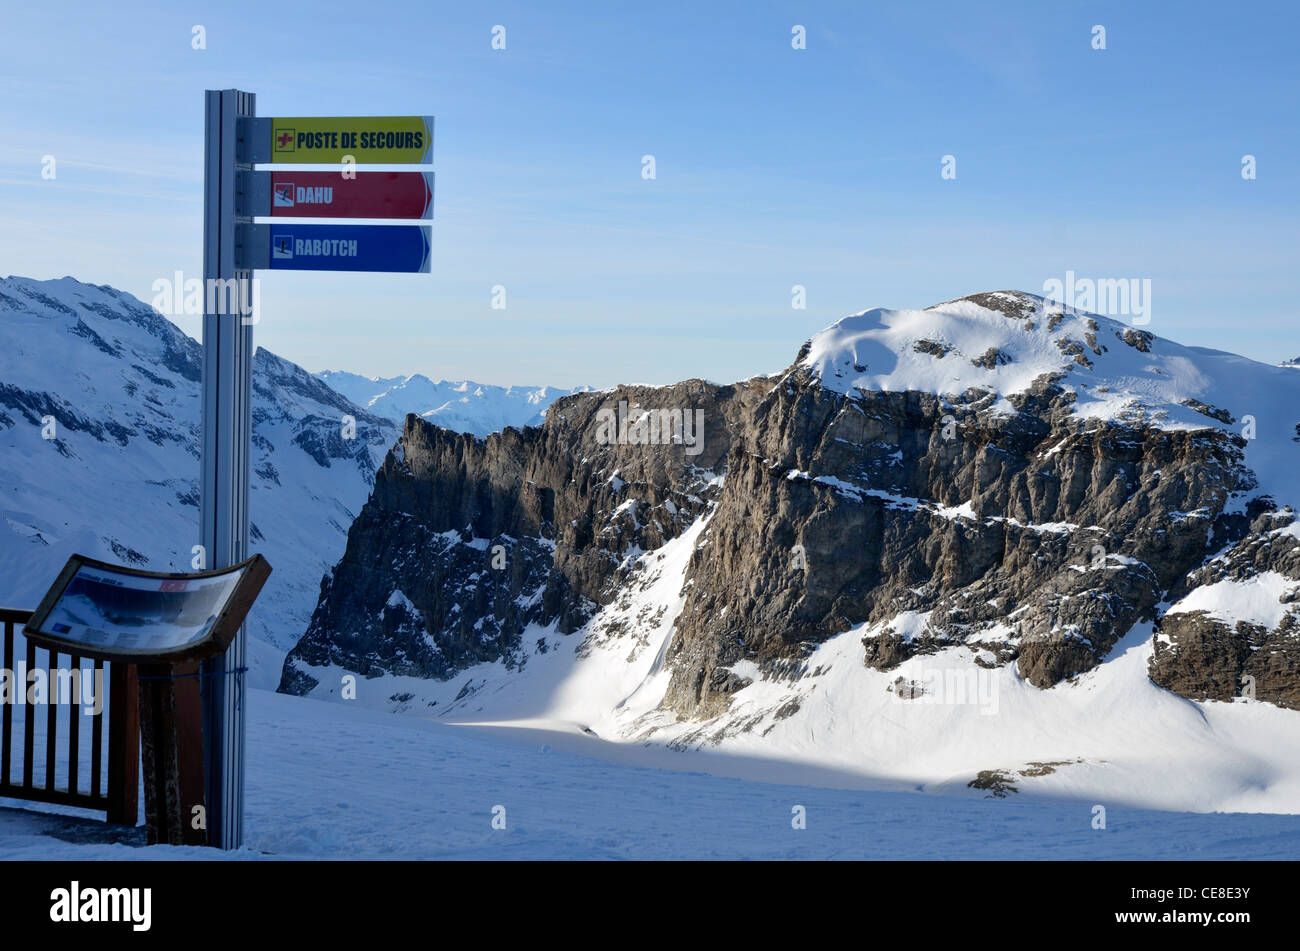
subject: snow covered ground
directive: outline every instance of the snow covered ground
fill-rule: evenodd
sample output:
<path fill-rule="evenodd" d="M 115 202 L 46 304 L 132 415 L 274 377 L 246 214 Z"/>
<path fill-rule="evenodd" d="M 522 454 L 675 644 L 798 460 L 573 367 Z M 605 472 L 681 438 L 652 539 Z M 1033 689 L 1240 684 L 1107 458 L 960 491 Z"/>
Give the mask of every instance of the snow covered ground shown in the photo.
<path fill-rule="evenodd" d="M 940 691 L 907 700 L 889 689 L 898 675 L 935 686 L 914 661 L 884 675 L 861 665 L 858 630 L 828 641 L 808 663 L 815 675 L 791 681 L 754 680 L 726 715 L 708 723 L 673 723 L 656 708 L 664 686 L 663 654 L 676 612 L 684 559 L 707 525 L 702 522 L 681 539 L 648 556 L 630 594 L 571 637 L 541 631 L 547 650 L 530 655 L 521 672 L 484 664 L 447 683 L 385 677 L 356 679 L 357 700 L 341 700 L 344 671 L 312 670 L 326 678 L 312 699 L 250 690 L 246 850 L 226 856 L 207 850 L 110 844 L 67 826 L 54 807 L 0 808 L 0 858 L 299 858 L 994 859 L 1247 859 L 1300 858 L 1300 758 L 1300 714 L 1256 702 L 1195 704 L 1159 689 L 1144 676 L 1150 631 L 1131 634 L 1100 669 L 1046 692 L 1017 681 L 1013 668 L 985 672 L 962 697 Z M 661 602 L 670 609 L 639 626 L 619 626 Z M 972 670 L 950 659 L 928 658 L 940 670 Z M 999 771 L 980 789 L 968 784 L 985 771 Z M 1094 828 L 1100 806 L 1106 827 Z"/>
<path fill-rule="evenodd" d="M 1139 809 L 1106 800 L 1106 829 L 1093 829 L 1094 802 L 1082 800 L 932 796 L 915 792 L 839 789 L 804 783 L 802 766 L 790 766 L 786 783 L 745 781 L 705 772 L 784 774 L 779 762 L 751 763 L 738 754 L 669 751 L 639 746 L 621 749 L 618 763 L 604 757 L 599 740 L 552 733 L 461 727 L 346 705 L 252 691 L 249 720 L 246 849 L 237 853 L 66 841 L 67 830 L 48 807 L 0 810 L 0 859 L 328 858 L 509 859 L 618 858 L 667 859 L 964 859 L 1243 859 L 1294 858 L 1300 855 L 1300 816 L 1171 813 Z M 493 829 L 494 807 L 504 807 L 505 829 Z M 798 805 L 803 807 L 807 828 L 793 828 Z"/>
<path fill-rule="evenodd" d="M 41 282 L 16 276 L 0 279 L 0 595 L 3 606 L 33 608 L 72 553 L 159 570 L 193 570 L 193 547 L 197 542 L 201 346 L 165 317 L 127 293 L 66 278 Z M 444 427 L 484 434 L 504 426 L 538 422 L 549 403 L 568 390 L 433 383 L 421 376 L 372 381 L 349 373 L 312 374 L 261 349 L 254 366 L 254 455 L 250 482 L 253 543 L 275 569 L 250 624 L 250 661 L 254 686 L 275 687 L 285 655 L 307 627 L 323 578 L 343 552 L 347 530 L 367 498 L 380 460 L 399 435 L 404 413 L 411 407 Z M 363 404 L 377 401 L 377 417 L 367 417 L 322 379 L 358 394 Z M 358 415 L 355 436 L 341 437 L 345 415 Z"/>

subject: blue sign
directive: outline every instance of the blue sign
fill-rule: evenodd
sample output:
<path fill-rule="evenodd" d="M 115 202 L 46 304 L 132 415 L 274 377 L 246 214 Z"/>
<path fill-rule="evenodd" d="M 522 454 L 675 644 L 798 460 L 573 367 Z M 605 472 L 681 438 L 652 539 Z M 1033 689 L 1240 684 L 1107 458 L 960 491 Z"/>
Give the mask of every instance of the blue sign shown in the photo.
<path fill-rule="evenodd" d="M 430 272 L 431 227 L 426 225 L 333 225 L 277 223 L 252 225 L 242 248 L 242 266 L 262 269 L 426 273 Z"/>

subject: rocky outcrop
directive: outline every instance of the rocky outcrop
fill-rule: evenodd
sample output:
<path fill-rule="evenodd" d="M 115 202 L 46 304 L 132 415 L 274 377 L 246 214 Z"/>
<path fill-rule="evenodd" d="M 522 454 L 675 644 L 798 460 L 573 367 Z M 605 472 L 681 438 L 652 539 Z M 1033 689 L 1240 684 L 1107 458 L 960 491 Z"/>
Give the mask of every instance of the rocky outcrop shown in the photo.
<path fill-rule="evenodd" d="M 311 689 L 316 679 L 306 668 L 334 665 L 366 675 L 388 672 L 443 678 L 478 661 L 502 659 L 508 666 L 522 662 L 521 636 L 530 623 L 555 624 L 561 633 L 571 633 L 617 592 L 617 579 L 639 555 L 675 537 L 705 512 L 720 465 L 770 383 L 757 380 L 727 387 L 696 380 L 664 388 L 633 387 L 567 396 L 553 404 L 542 428 L 505 429 L 484 439 L 448 432 L 413 415 L 406 418 L 404 433 L 377 473 L 374 492 L 351 529 L 345 556 L 322 584 L 320 602 L 305 635 L 286 660 L 280 689 L 299 693 Z"/>
<path fill-rule="evenodd" d="M 1251 484 L 1238 444 L 1218 431 L 1185 432 L 1085 423 L 1070 415 L 1071 396 L 1048 378 L 1016 401 L 1016 415 L 994 416 L 987 394 L 970 394 L 959 404 L 917 392 L 834 395 L 797 371 L 762 402 L 751 438 L 732 448 L 725 488 L 691 568 L 687 599 L 672 646 L 673 678 L 667 701 L 680 715 L 707 715 L 723 706 L 734 684 L 720 673 L 742 658 L 770 668 L 853 626 L 887 621 L 907 611 L 927 614 L 923 633 L 870 630 L 864 641 L 865 663 L 886 670 L 917 653 L 968 642 L 1016 664 L 1024 678 L 1043 688 L 1093 667 L 1137 620 L 1151 620 L 1162 593 L 1205 558 L 1212 546 L 1245 530 L 1222 512 L 1230 494 Z"/>
<path fill-rule="evenodd" d="M 1191 574 L 1179 590 L 1185 594 L 1161 618 L 1149 667 L 1152 681 L 1188 698 L 1220 700 L 1248 697 L 1300 710 L 1300 524 L 1287 512 L 1259 516 L 1251 526 L 1251 534 Z"/>
<path fill-rule="evenodd" d="M 1293 610 L 1252 623 L 1192 610 L 1208 586 L 1257 576 L 1288 598 L 1298 574 L 1290 518 L 1257 482 L 1233 413 L 1189 394 L 1168 377 L 1195 355 L 1155 336 L 1013 292 L 990 292 L 918 312 L 869 312 L 845 320 L 805 344 L 785 374 L 724 387 L 702 382 L 571 395 L 554 403 L 542 426 L 477 439 L 448 433 L 411 416 L 351 534 L 346 555 L 326 582 L 310 630 L 286 661 L 282 689 L 305 693 L 329 665 L 367 674 L 390 672 L 445 678 L 483 659 L 523 664 L 529 624 L 572 632 L 617 595 L 633 563 L 708 515 L 681 587 L 682 606 L 664 661 L 671 675 L 662 706 L 680 718 L 710 718 L 756 677 L 788 677 L 827 638 L 854 630 L 865 665 L 886 671 L 917 655 L 957 647 L 983 667 L 1015 664 L 1021 677 L 1044 690 L 1094 668 L 1136 624 L 1159 626 L 1151 679 L 1187 697 L 1225 699 L 1240 695 L 1243 676 L 1257 698 L 1292 707 L 1300 687 Z M 653 408 L 699 411 L 706 437 L 700 446 L 628 433 Z M 1144 393 L 1165 396 L 1119 399 L 1138 373 Z"/>

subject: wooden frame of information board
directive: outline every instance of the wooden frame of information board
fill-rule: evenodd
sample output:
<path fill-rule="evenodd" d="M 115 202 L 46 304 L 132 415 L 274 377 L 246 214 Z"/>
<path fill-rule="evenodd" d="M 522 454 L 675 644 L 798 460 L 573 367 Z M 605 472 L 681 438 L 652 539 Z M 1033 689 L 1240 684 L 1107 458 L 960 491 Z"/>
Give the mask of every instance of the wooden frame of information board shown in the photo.
<path fill-rule="evenodd" d="M 205 766 L 205 736 L 199 663 L 224 654 L 242 627 L 247 614 L 272 570 L 260 553 L 228 568 L 194 573 L 175 573 L 144 571 L 73 555 L 28 621 L 23 632 L 28 641 L 52 651 L 136 666 L 148 836 L 149 844 L 209 845 Z M 200 621 L 184 618 L 186 607 L 210 613 Z M 152 642 L 148 640 L 148 627 L 156 624 L 161 631 Z M 136 783 L 134 772 L 124 782 Z M 144 633 L 132 633 L 138 625 Z"/>
<path fill-rule="evenodd" d="M 270 564 L 259 554 L 229 568 L 193 573 L 173 573 L 138 570 L 73 554 L 26 624 L 23 633 L 38 645 L 62 652 L 74 652 L 82 656 L 107 660 L 123 660 L 143 664 L 176 664 L 197 662 L 222 653 L 227 649 L 271 572 Z M 201 638 L 172 649 L 128 648 L 110 647 L 73 639 L 45 628 L 52 612 L 73 580 L 84 568 L 137 579 L 154 580 L 184 585 L 239 575 L 232 591 L 226 598 L 213 624 Z"/>

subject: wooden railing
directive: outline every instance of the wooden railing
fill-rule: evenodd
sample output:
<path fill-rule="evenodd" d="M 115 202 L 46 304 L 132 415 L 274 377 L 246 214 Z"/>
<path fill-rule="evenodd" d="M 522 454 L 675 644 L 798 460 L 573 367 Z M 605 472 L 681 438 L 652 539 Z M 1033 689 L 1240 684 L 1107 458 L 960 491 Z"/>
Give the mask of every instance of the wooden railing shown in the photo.
<path fill-rule="evenodd" d="M 83 658 L 77 654 L 48 650 L 25 639 L 24 676 L 20 678 L 15 667 L 15 639 L 32 612 L 0 607 L 0 625 L 3 629 L 2 662 L 12 694 L 0 696 L 0 798 L 13 798 L 71 806 L 105 812 L 107 822 L 133 826 L 137 823 L 140 756 L 140 726 L 136 669 L 134 665 Z M 108 703 L 105 711 L 101 689 L 89 714 L 83 713 L 82 690 L 73 690 L 68 703 L 58 702 L 58 685 L 73 679 L 58 676 L 62 657 L 65 671 L 79 670 L 94 677 L 96 686 L 108 683 Z M 29 675 L 40 668 L 48 673 L 43 705 L 28 703 Z M 80 772 L 82 719 L 89 719 L 89 775 L 84 783 Z M 14 715 L 17 707 L 23 708 L 19 780 L 14 759 Z M 45 723 L 43 770 L 35 769 L 36 725 L 43 714 Z M 68 708 L 65 747 L 59 747 L 59 708 Z M 57 784 L 59 763 L 66 763 L 62 784 Z M 42 667 L 37 667 L 38 651 L 44 655 Z M 103 748 L 107 733 L 107 757 Z M 94 663 L 88 671 L 82 665 Z"/>

